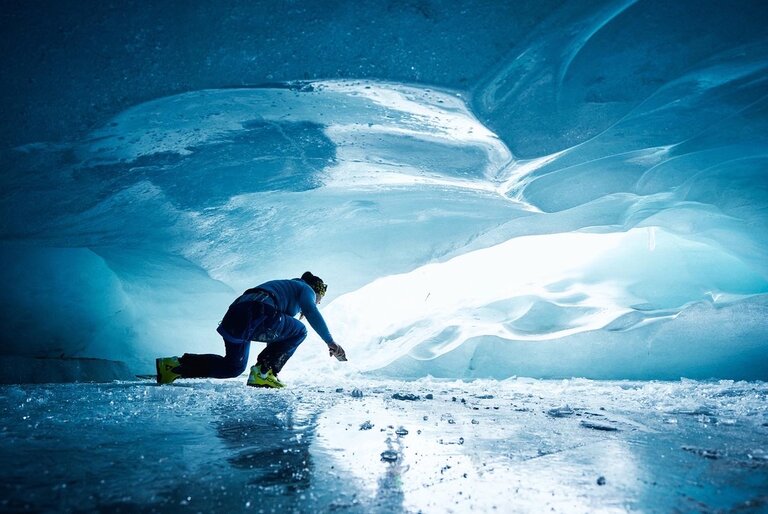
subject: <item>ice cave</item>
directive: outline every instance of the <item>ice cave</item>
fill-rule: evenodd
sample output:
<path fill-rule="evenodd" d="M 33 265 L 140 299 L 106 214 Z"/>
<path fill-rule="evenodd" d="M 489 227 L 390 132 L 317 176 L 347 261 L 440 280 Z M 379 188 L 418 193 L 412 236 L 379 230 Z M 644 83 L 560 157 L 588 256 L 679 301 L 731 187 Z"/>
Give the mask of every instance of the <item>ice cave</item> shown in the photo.
<path fill-rule="evenodd" d="M 154 1 L 10 0 L 2 3 L 0 268 L 3 335 L 0 347 L 0 512 L 768 512 L 768 4 L 759 1 L 561 0 L 234 0 Z M 225 352 L 216 326 L 241 292 L 270 280 L 296 278 L 309 269 L 329 284 L 319 310 L 350 361 L 332 360 L 313 329 L 279 375 L 289 386 L 275 391 L 246 387 L 246 375 L 229 379 L 188 379 L 161 386 L 152 378 L 158 356 Z M 253 342 L 249 365 L 265 345 Z"/>

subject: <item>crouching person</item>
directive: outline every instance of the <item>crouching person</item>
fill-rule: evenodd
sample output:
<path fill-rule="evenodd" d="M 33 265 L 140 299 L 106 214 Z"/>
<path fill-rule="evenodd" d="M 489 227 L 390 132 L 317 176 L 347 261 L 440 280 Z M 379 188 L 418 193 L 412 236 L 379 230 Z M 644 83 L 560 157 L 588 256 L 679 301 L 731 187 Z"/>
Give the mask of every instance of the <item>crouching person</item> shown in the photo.
<path fill-rule="evenodd" d="M 186 353 L 180 357 L 156 358 L 157 380 L 158 384 L 168 384 L 179 378 L 229 378 L 239 376 L 246 369 L 251 341 L 265 342 L 267 347 L 258 355 L 256 364 L 251 367 L 247 385 L 259 387 L 281 388 L 285 386 L 278 378 L 278 374 L 307 335 L 306 326 L 294 317 L 300 313 L 307 319 L 310 325 L 327 344 L 330 356 L 342 360 L 346 360 L 345 350 L 334 341 L 322 316 L 317 307 L 327 290 L 327 285 L 318 277 L 306 271 L 300 279 L 273 280 L 247 290 L 231 304 L 217 330 L 224 340 L 225 355 Z"/>

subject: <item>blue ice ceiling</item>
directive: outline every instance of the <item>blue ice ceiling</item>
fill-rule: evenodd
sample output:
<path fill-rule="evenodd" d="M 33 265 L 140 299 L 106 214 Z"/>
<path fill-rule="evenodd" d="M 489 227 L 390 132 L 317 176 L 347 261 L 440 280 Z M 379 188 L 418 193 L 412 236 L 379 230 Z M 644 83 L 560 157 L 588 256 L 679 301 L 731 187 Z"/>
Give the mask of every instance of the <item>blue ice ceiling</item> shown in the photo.
<path fill-rule="evenodd" d="M 398 2 L 295 4 L 233 4 L 139 10 L 48 7 L 54 15 L 36 22 L 34 5 L 17 6 L 4 22 L 42 53 L 41 63 L 56 63 L 36 70 L 17 53 L 2 53 L 14 74 L 2 80 L 9 113 L 3 124 L 2 261 L 3 355 L 121 359 L 141 373 L 158 354 L 220 351 L 215 326 L 234 295 L 262 281 L 312 270 L 332 285 L 322 309 L 336 338 L 349 350 L 353 370 L 393 376 L 660 378 L 768 378 L 768 180 L 768 74 L 767 9 L 761 3 L 641 2 L 557 2 L 499 6 L 494 3 Z M 317 340 L 308 339 L 291 364 L 295 371 L 328 366 Z M 60 27 L 58 49 L 43 41 L 48 24 Z M 105 55 L 102 78 L 90 81 L 100 64 L 82 56 Z M 117 35 L 106 30 L 121 19 L 131 31 Z M 123 63 L 123 80 L 112 76 Z M 194 27 L 199 37 L 180 35 Z"/>

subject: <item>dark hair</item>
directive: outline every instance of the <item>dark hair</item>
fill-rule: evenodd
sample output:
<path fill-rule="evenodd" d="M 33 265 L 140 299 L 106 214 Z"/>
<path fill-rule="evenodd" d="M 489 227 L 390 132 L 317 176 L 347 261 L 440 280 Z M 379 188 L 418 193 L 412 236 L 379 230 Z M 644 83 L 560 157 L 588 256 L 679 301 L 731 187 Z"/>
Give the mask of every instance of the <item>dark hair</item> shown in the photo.
<path fill-rule="evenodd" d="M 311 272 L 307 271 L 301 275 L 301 280 L 308 284 L 315 292 L 318 296 L 324 296 L 327 290 L 327 284 L 325 284 L 321 278 L 314 275 Z"/>

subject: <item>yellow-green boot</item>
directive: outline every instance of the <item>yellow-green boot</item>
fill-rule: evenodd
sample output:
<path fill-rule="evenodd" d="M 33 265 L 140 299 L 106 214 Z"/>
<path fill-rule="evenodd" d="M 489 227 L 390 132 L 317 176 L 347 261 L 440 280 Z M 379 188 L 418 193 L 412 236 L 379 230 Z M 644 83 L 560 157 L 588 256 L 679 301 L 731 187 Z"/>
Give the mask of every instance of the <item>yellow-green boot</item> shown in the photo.
<path fill-rule="evenodd" d="M 181 366 L 178 357 L 168 357 L 164 358 L 156 358 L 157 382 L 159 384 L 169 384 L 181 377 L 181 374 L 177 372 L 179 367 Z"/>
<path fill-rule="evenodd" d="M 285 386 L 270 369 L 265 373 L 262 372 L 260 367 L 258 364 L 251 367 L 249 377 L 247 383 L 248 386 L 275 388 L 282 388 Z"/>

